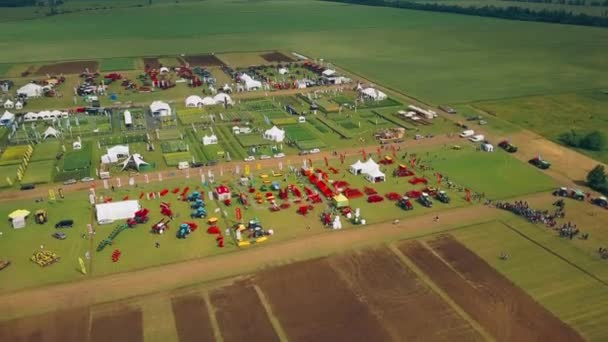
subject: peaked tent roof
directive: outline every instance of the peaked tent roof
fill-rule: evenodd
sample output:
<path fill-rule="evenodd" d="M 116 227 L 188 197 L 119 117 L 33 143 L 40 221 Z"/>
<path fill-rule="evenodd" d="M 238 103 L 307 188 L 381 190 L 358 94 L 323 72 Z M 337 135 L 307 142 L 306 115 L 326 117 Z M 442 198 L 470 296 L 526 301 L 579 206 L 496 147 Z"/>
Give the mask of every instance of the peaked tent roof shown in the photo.
<path fill-rule="evenodd" d="M 0 117 L 0 121 L 12 121 L 15 117 L 16 116 L 12 113 L 8 111 L 5 111 L 3 115 Z"/>
<path fill-rule="evenodd" d="M 45 139 L 51 136 L 55 138 L 61 133 L 58 131 L 53 127 L 49 126 L 45 131 L 43 134 L 43 139 Z"/>
<path fill-rule="evenodd" d="M 196 95 L 191 95 L 187 97 L 185 101 L 186 106 L 190 106 L 192 105 L 197 106 L 202 103 L 203 103 L 203 99 L 200 96 Z"/>
<path fill-rule="evenodd" d="M 139 154 L 133 154 L 128 157 L 123 163 L 122 171 L 129 167 L 133 167 L 139 171 L 141 166 L 144 165 L 149 165 L 148 163 L 143 160 L 141 155 Z"/>
<path fill-rule="evenodd" d="M 350 164 L 350 168 L 357 170 L 361 169 L 361 170 L 363 169 L 365 164 L 360 161 L 361 160 L 357 160 L 357 162 L 351 165 Z"/>
<path fill-rule="evenodd" d="M 228 104 L 232 104 L 233 103 L 231 97 L 228 95 L 224 93 L 219 93 L 213 97 L 214 102 L 217 104 L 224 104 L 226 101 Z"/>

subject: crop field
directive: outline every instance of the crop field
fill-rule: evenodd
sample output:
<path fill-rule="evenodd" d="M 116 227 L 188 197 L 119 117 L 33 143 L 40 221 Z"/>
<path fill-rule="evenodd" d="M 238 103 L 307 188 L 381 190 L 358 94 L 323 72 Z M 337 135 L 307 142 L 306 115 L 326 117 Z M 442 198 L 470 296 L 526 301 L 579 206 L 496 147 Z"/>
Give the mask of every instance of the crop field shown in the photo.
<path fill-rule="evenodd" d="M 175 141 L 165 141 L 161 142 L 161 149 L 162 153 L 184 152 L 188 151 L 187 150 L 187 144 L 183 141 L 177 140 L 173 140 Z"/>
<path fill-rule="evenodd" d="M 111 58 L 109 59 L 105 59 L 101 60 L 100 65 L 100 71 L 105 72 L 118 71 L 133 70 L 135 67 L 135 58 Z"/>
<path fill-rule="evenodd" d="M 55 160 L 57 152 L 59 152 L 59 147 L 60 143 L 57 141 L 45 141 L 45 142 L 34 145 L 34 151 L 29 162 L 48 160 Z"/>
<path fill-rule="evenodd" d="M 263 112 L 269 111 L 276 110 L 276 106 L 274 105 L 272 101 L 266 100 L 256 100 L 252 101 L 246 101 L 241 103 L 241 107 L 246 110 L 255 111 L 265 111 Z"/>
<path fill-rule="evenodd" d="M 264 139 L 261 135 L 257 134 L 239 134 L 235 136 L 236 138 L 243 147 L 259 146 L 272 144 L 270 143 L 273 143 L 269 140 Z"/>
<path fill-rule="evenodd" d="M 0 181 L 0 186 L 3 187 L 8 187 L 12 186 L 8 183 L 7 179 L 11 179 L 11 182 L 15 182 L 17 176 L 17 172 L 20 165 L 18 164 L 11 164 L 9 165 L 4 165 L 0 166 L 0 173 L 3 177 Z"/>
<path fill-rule="evenodd" d="M 53 180 L 53 173 L 55 170 L 55 160 L 48 160 L 42 161 L 32 162 L 28 164 L 25 174 L 24 178 L 22 179 L 22 183 L 35 183 L 33 184 L 48 183 Z"/>
<path fill-rule="evenodd" d="M 190 162 L 192 159 L 192 155 L 188 152 L 185 151 L 183 152 L 163 153 L 163 157 L 166 165 L 169 166 L 173 167 L 177 166 L 179 162 Z"/>
<path fill-rule="evenodd" d="M 69 171 L 83 169 L 87 169 L 91 167 L 91 161 L 92 147 L 91 143 L 87 142 L 83 142 L 81 150 L 76 150 L 70 151 L 65 153 L 63 160 L 63 165 L 62 170 Z"/>

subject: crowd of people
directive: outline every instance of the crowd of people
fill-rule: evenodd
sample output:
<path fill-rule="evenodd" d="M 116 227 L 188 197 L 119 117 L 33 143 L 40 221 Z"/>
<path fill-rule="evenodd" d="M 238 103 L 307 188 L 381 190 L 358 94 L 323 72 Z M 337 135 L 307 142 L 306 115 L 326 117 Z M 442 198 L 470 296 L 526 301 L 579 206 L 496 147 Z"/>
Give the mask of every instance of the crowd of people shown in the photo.
<path fill-rule="evenodd" d="M 565 207 L 559 207 L 552 213 L 548 210 L 538 210 L 530 208 L 526 201 L 516 201 L 512 203 L 506 202 L 496 202 L 494 207 L 501 209 L 510 211 L 515 214 L 523 217 L 532 223 L 540 223 L 545 225 L 550 228 L 554 228 L 558 225 L 556 219 L 565 217 Z"/>

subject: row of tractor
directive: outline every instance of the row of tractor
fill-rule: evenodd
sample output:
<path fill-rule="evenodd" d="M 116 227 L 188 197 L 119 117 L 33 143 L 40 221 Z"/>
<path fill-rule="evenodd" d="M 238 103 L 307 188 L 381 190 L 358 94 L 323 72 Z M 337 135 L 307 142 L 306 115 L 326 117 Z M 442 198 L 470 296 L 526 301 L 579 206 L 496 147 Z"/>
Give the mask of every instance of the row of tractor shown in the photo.
<path fill-rule="evenodd" d="M 566 187 L 561 187 L 553 192 L 553 196 L 565 198 L 569 198 L 574 199 L 580 201 L 584 201 L 586 197 L 591 197 L 580 189 L 569 189 Z M 608 209 L 608 200 L 605 196 L 600 196 L 590 200 L 591 203 L 600 207 Z"/>
<path fill-rule="evenodd" d="M 412 210 L 413 208 L 412 198 L 417 200 L 422 206 L 429 208 L 433 207 L 433 197 L 440 202 L 446 204 L 450 202 L 450 198 L 444 190 L 438 190 L 440 191 L 422 192 L 411 192 L 412 197 L 406 195 L 397 201 L 397 205 L 401 208 L 405 210 Z"/>

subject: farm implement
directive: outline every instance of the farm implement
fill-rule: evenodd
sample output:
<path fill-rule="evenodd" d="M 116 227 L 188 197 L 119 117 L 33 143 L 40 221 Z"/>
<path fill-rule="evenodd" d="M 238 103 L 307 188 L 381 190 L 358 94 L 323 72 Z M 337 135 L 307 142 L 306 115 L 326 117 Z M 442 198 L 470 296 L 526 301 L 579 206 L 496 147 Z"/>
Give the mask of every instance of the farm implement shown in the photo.
<path fill-rule="evenodd" d="M 60 257 L 58 256 L 54 253 L 50 251 L 46 250 L 36 251 L 31 257 L 30 260 L 35 263 L 42 267 L 45 267 L 50 265 L 60 260 Z"/>

